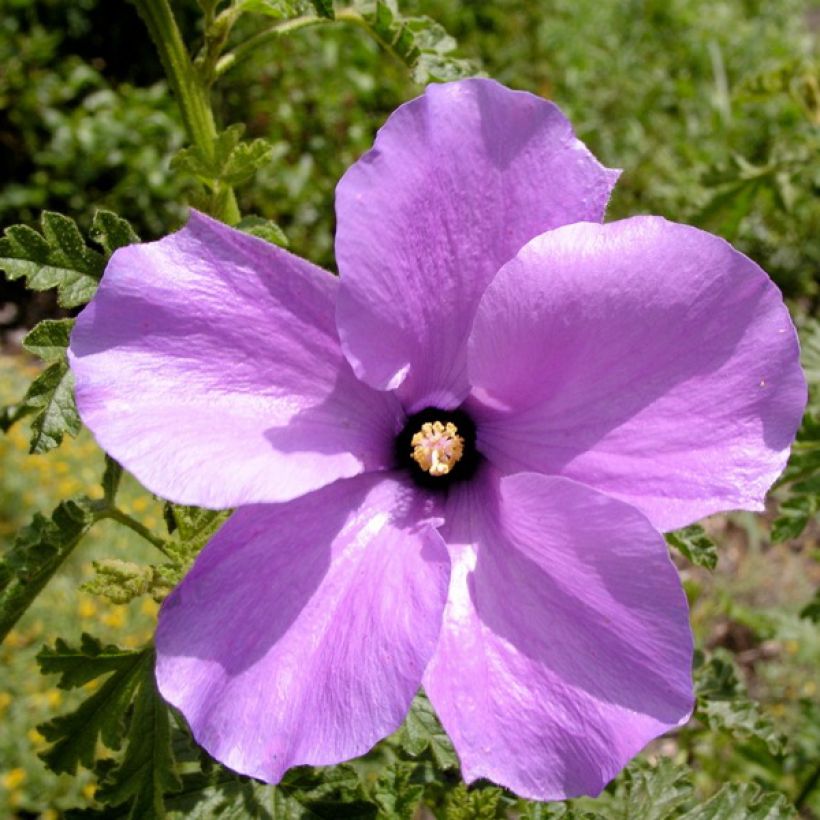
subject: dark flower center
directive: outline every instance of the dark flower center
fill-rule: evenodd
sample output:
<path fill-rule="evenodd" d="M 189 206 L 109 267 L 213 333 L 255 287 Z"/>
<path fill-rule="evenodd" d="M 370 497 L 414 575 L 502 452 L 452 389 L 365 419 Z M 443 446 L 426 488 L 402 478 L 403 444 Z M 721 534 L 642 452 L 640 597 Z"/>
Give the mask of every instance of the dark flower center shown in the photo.
<path fill-rule="evenodd" d="M 395 439 L 395 453 L 397 466 L 401 469 L 407 469 L 415 482 L 428 489 L 443 490 L 457 481 L 462 481 L 474 475 L 480 460 L 480 455 L 477 450 L 475 425 L 470 417 L 462 410 L 445 410 L 429 407 L 409 417 L 403 429 Z"/>

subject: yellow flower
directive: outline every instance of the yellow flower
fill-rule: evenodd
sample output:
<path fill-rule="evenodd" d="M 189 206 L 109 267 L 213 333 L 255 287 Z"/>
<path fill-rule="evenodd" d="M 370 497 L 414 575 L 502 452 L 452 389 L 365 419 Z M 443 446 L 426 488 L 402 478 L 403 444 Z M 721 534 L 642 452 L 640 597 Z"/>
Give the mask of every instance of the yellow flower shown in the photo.
<path fill-rule="evenodd" d="M 63 697 L 61 692 L 57 689 L 49 689 L 45 694 L 45 698 L 47 703 L 50 707 L 55 708 L 59 706 L 62 702 Z"/>
<path fill-rule="evenodd" d="M 92 619 L 97 613 L 97 605 L 90 599 L 85 598 L 80 600 L 78 607 L 78 613 L 81 619 Z"/>
<path fill-rule="evenodd" d="M 11 703 L 13 699 L 12 695 L 9 693 L 4 691 L 0 691 L 0 714 L 2 714 L 8 707 Z"/>
<path fill-rule="evenodd" d="M 93 799 L 97 789 L 97 784 L 92 782 L 86 784 L 82 789 L 82 793 L 87 800 L 91 800 Z"/>
<path fill-rule="evenodd" d="M 159 610 L 159 605 L 152 598 L 144 598 L 141 603 L 140 608 L 142 614 L 154 618 L 156 617 Z"/>
<path fill-rule="evenodd" d="M 46 741 L 44 736 L 35 728 L 30 728 L 27 732 L 27 737 L 32 746 L 38 748 L 45 744 Z"/>
<path fill-rule="evenodd" d="M 0 782 L 5 789 L 11 791 L 19 787 L 27 779 L 27 774 L 25 770 L 19 767 L 10 770 L 4 774 L 0 780 Z"/>
<path fill-rule="evenodd" d="M 104 624 L 112 628 L 119 629 L 125 625 L 126 621 L 126 609 L 122 606 L 115 606 L 110 609 L 110 611 L 104 614 L 101 619 Z"/>

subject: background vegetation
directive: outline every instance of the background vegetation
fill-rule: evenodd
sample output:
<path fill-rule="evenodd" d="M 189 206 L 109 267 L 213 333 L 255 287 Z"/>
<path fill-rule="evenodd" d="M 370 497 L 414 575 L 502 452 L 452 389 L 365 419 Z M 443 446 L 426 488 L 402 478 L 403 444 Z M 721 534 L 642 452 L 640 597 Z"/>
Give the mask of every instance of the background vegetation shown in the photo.
<path fill-rule="evenodd" d="M 820 77 L 817 48 L 820 9 L 805 0 L 442 0 L 405 0 L 401 13 L 434 17 L 456 41 L 433 28 L 430 62 L 408 66 L 400 43 L 390 48 L 357 25 L 318 23 L 266 41 L 227 67 L 213 95 L 220 125 L 244 124 L 246 141 L 267 140 L 236 188 L 241 212 L 277 222 L 294 251 L 332 269 L 333 189 L 342 171 L 371 144 L 375 130 L 394 107 L 421 91 L 417 80 L 444 72 L 476 70 L 555 100 L 573 121 L 578 134 L 605 164 L 625 170 L 610 206 L 609 219 L 654 212 L 722 234 L 762 265 L 783 289 L 802 331 L 806 366 L 815 385 L 820 375 L 820 332 L 812 318 L 820 304 Z M 427 734 L 414 735 L 411 726 L 331 784 L 302 780 L 288 783 L 288 809 L 245 783 L 210 781 L 167 803 L 182 816 L 218 816 L 218 798 L 244 807 L 227 816 L 335 817 L 368 799 L 386 817 L 412 817 L 422 798 L 437 817 L 501 817 L 514 810 L 534 818 L 598 812 L 604 817 L 677 818 L 717 793 L 707 817 L 820 817 L 817 599 L 811 604 L 818 581 L 818 395 L 812 405 L 786 482 L 774 493 L 770 515 L 714 516 L 705 527 L 717 544 L 718 567 L 709 572 L 713 548 L 689 533 L 682 546 L 696 561 L 680 560 L 703 658 L 698 719 L 676 735 L 659 741 L 597 801 L 575 801 L 570 808 L 524 806 L 490 786 L 468 792 L 458 785 L 452 754 L 420 701 L 413 714 Z M 160 236 L 181 225 L 187 201 L 201 201 L 206 182 L 192 158 L 178 153 L 188 140 L 157 54 L 133 6 L 119 0 L 5 0 L 0 13 L 0 223 L 37 225 L 42 209 L 64 212 L 89 232 L 96 208 L 107 208 L 128 219 L 142 240 Z M 152 594 L 136 594 L 123 604 L 104 584 L 78 595 L 77 586 L 96 578 L 92 560 L 150 562 L 156 551 L 139 536 L 106 520 L 95 529 L 0 646 L 0 815 L 54 818 L 75 807 L 101 807 L 94 794 L 103 771 L 81 766 L 75 776 L 50 772 L 38 755 L 49 746 L 38 725 L 78 704 L 101 684 L 97 676 L 71 692 L 58 687 L 56 675 L 41 676 L 34 655 L 60 635 L 76 646 L 83 630 L 126 648 L 142 647 L 150 637 L 157 607 Z M 65 498 L 82 493 L 102 499 L 103 456 L 85 433 L 45 455 L 30 455 L 25 420 L 0 437 L 0 549 L 13 553 L 14 533 Z M 51 291 L 33 294 L 11 279 L 0 282 L 3 354 L 0 358 L 0 405 L 18 401 L 41 366 L 18 349 L 22 332 L 40 318 L 68 316 Z M 162 529 L 163 506 L 127 478 L 118 497 L 122 510 L 153 532 Z M 193 0 L 174 2 L 186 42 L 194 51 L 203 38 L 200 9 Z M 278 19 L 249 14 L 238 21 L 231 41 L 242 42 Z M 181 732 L 173 738 L 178 761 L 196 761 Z M 127 810 L 106 808 L 102 816 L 127 816 Z M 759 799 L 757 789 L 784 795 Z M 269 9 L 289 5 L 258 0 Z"/>

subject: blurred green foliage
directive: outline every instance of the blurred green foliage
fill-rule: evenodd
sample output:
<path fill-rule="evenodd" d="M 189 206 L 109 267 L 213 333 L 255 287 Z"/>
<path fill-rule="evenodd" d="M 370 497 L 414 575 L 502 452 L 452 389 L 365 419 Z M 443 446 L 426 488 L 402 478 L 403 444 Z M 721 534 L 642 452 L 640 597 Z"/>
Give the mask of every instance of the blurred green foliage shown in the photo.
<path fill-rule="evenodd" d="M 408 0 L 401 5 L 406 14 L 430 14 L 457 38 L 462 56 L 476 59 L 493 78 L 554 99 L 572 119 L 578 133 L 605 164 L 625 169 L 610 208 L 610 218 L 655 212 L 720 233 L 758 261 L 790 296 L 817 297 L 820 262 L 820 142 L 820 80 L 816 42 L 818 16 L 805 0 L 614 0 L 604 3 L 593 0 L 436 0 Z M 149 239 L 176 227 L 183 217 L 181 181 L 170 171 L 170 160 L 183 142 L 182 130 L 153 48 L 132 8 L 122 1 L 6 0 L 0 16 L 0 139 L 5 147 L 2 171 L 9 182 L 0 193 L 0 222 L 34 222 L 41 208 L 61 210 L 87 226 L 93 206 L 110 208 L 133 222 L 139 234 Z M 285 230 L 294 251 L 332 268 L 333 188 L 346 167 L 369 146 L 376 128 L 397 105 L 420 91 L 399 61 L 384 57 L 375 41 L 355 26 L 311 27 L 270 41 L 225 73 L 217 87 L 217 110 L 223 124 L 245 123 L 248 137 L 272 141 L 271 159 L 240 192 L 242 211 L 276 220 Z M 202 40 L 194 0 L 178 0 L 186 36 L 192 46 Z M 260 17 L 249 13 L 238 23 L 231 41 L 241 42 L 260 28 Z"/>

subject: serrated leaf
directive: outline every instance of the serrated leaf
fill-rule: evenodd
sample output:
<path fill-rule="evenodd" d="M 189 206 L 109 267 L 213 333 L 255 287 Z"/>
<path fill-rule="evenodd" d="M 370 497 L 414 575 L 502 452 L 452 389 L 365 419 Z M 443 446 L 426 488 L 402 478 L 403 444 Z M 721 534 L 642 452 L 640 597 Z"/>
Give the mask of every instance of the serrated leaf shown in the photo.
<path fill-rule="evenodd" d="M 40 756 L 53 771 L 73 773 L 80 764 L 90 768 L 94 762 L 99 740 L 112 750 L 120 749 L 125 731 L 124 716 L 140 684 L 147 658 L 152 659 L 150 651 L 145 650 L 125 656 L 104 684 L 73 712 L 56 718 L 38 727 L 45 738 L 54 744 Z"/>
<path fill-rule="evenodd" d="M 47 319 L 38 323 L 24 338 L 22 342 L 24 349 L 46 362 L 55 362 L 64 356 L 69 344 L 70 333 L 74 325 L 74 319 L 61 319 L 55 320 Z"/>
<path fill-rule="evenodd" d="M 733 783 L 724 785 L 711 799 L 681 816 L 679 820 L 790 820 L 797 817 L 797 812 L 784 795 L 776 792 L 765 792 L 755 783 Z"/>
<path fill-rule="evenodd" d="M 170 740 L 171 728 L 168 709 L 158 693 L 154 677 L 154 652 L 150 650 L 144 652 L 139 669 L 139 679 L 127 735 L 129 744 L 118 766 L 107 773 L 96 796 L 98 800 L 115 807 L 127 802 L 129 806 L 129 818 L 148 820 L 165 817 L 164 793 L 177 790 L 182 785 L 175 772 Z"/>
<path fill-rule="evenodd" d="M 271 786 L 234 775 L 219 767 L 209 775 L 196 774 L 182 777 L 182 790 L 166 799 L 166 805 L 172 816 L 187 820 L 209 820 L 214 817 L 226 820 L 368 820 L 377 816 L 378 807 L 366 799 L 356 770 L 351 766 L 344 764 L 324 769 L 301 767 L 289 771 L 278 786 Z"/>
<path fill-rule="evenodd" d="M 371 2 L 359 2 L 354 5 L 360 11 L 363 22 L 380 44 L 408 66 L 415 81 L 420 84 L 453 80 L 475 74 L 475 66 L 471 61 L 456 57 L 453 52 L 458 44 L 441 25 L 427 16 L 403 17 L 395 4 L 379 0 L 375 4 Z"/>
<path fill-rule="evenodd" d="M 716 567 L 718 558 L 717 547 L 700 525 L 695 524 L 666 534 L 666 541 L 691 562 L 699 566 L 712 570 Z"/>
<path fill-rule="evenodd" d="M 397 743 L 409 754 L 416 757 L 429 750 L 438 767 L 445 770 L 458 767 L 458 760 L 452 745 L 440 723 L 427 696 L 421 691 L 414 700 L 403 725 L 396 735 Z"/>
<path fill-rule="evenodd" d="M 777 517 L 772 524 L 771 535 L 772 543 L 779 543 L 799 537 L 805 529 L 808 524 L 816 515 L 818 511 L 818 496 L 812 492 L 791 497 L 779 505 Z"/>
<path fill-rule="evenodd" d="M 447 820 L 495 820 L 500 814 L 502 791 L 496 787 L 489 787 L 477 789 L 469 789 L 461 782 L 447 795 L 446 812 Z"/>
<path fill-rule="evenodd" d="M 232 186 L 236 186 L 248 180 L 262 167 L 269 162 L 273 149 L 272 143 L 264 138 L 258 138 L 248 142 L 242 142 L 236 145 L 225 160 L 217 178 L 226 184 Z"/>
<path fill-rule="evenodd" d="M 425 785 L 416 777 L 420 767 L 412 763 L 398 762 L 384 768 L 372 788 L 372 795 L 383 816 L 400 820 L 413 820 L 423 796 Z"/>
<path fill-rule="evenodd" d="M 689 799 L 693 792 L 689 771 L 666 758 L 660 758 L 655 766 L 640 758 L 633 761 L 624 771 L 616 787 L 616 798 L 623 807 L 623 816 L 641 818 L 645 820 L 663 820 L 674 815 L 677 809 Z"/>
<path fill-rule="evenodd" d="M 23 528 L 18 534 L 11 549 L 7 551 L 0 562 L 0 640 L 2 640 L 61 565 L 96 519 L 86 498 L 60 502 L 49 519 L 37 512 L 30 524 Z"/>
<path fill-rule="evenodd" d="M 40 291 L 57 287 L 59 304 L 64 307 L 75 307 L 88 302 L 95 292 L 104 267 L 104 257 L 98 252 L 87 247 L 75 222 L 69 218 L 53 212 L 43 212 L 41 219 L 42 234 L 24 225 L 8 227 L 0 243 L 0 267 L 10 279 L 25 278 L 28 288 Z"/>
<path fill-rule="evenodd" d="M 140 242 L 140 239 L 129 222 L 111 211 L 103 210 L 97 210 L 94 216 L 91 228 L 89 233 L 92 239 L 104 248 L 106 254 L 110 256 L 115 250 L 128 245 Z"/>
<path fill-rule="evenodd" d="M 745 687 L 740 680 L 730 655 L 726 651 L 718 650 L 704 662 L 697 662 L 695 672 L 695 691 L 697 698 L 696 716 L 710 728 L 723 730 L 742 740 L 754 739 L 763 742 L 772 754 L 777 754 L 782 750 L 784 742 L 769 718 L 761 713 L 757 705 L 748 696 Z"/>
<path fill-rule="evenodd" d="M 217 135 L 212 154 L 206 155 L 200 148 L 193 146 L 182 149 L 172 159 L 171 168 L 190 174 L 212 189 L 220 185 L 235 186 L 249 179 L 265 164 L 269 161 L 273 147 L 269 140 L 261 138 L 243 142 L 242 137 L 246 127 L 242 124 L 234 124 L 225 129 Z"/>
<path fill-rule="evenodd" d="M 132 650 L 125 650 L 113 645 L 104 645 L 97 639 L 87 633 L 82 633 L 80 646 L 76 648 L 72 647 L 59 637 L 53 649 L 44 646 L 36 657 L 42 674 L 57 674 L 61 676 L 57 684 L 58 688 L 67 689 L 76 688 L 85 684 L 89 681 L 106 674 L 129 667 L 132 663 L 134 655 L 139 653 Z"/>
<path fill-rule="evenodd" d="M 30 454 L 41 454 L 52 450 L 61 443 L 65 434 L 75 437 L 81 429 L 81 422 L 76 407 L 74 396 L 74 378 L 65 358 L 51 365 L 33 381 L 22 401 L 34 414 L 31 424 Z"/>
<path fill-rule="evenodd" d="M 235 227 L 244 232 L 256 236 L 281 247 L 288 247 L 288 241 L 285 234 L 276 222 L 257 216 L 251 215 L 243 218 Z"/>

